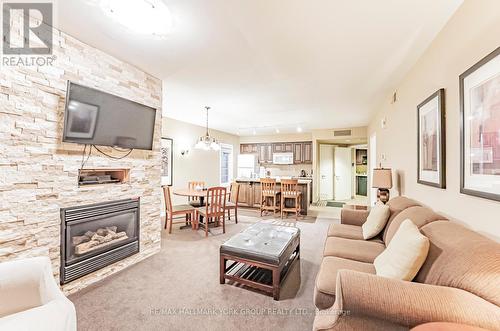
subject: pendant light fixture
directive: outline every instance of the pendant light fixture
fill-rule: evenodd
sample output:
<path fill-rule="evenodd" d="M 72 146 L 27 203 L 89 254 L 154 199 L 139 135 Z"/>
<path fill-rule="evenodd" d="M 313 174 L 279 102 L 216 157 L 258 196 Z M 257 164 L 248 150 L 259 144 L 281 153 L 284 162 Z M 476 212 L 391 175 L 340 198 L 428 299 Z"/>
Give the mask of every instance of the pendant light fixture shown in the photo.
<path fill-rule="evenodd" d="M 208 112 L 211 108 L 207 106 L 205 107 L 206 111 L 206 134 L 202 136 L 200 136 L 195 146 L 195 148 L 205 150 L 213 150 L 217 151 L 220 150 L 220 145 L 216 138 L 210 136 L 209 134 L 208 123 Z"/>

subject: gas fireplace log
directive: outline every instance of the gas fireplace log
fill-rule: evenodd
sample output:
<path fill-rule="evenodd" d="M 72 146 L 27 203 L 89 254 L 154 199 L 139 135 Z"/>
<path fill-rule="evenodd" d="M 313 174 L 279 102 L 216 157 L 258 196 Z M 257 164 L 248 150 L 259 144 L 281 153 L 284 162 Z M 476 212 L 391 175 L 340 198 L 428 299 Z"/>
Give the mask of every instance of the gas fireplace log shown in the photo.
<path fill-rule="evenodd" d="M 91 238 L 85 235 L 81 236 L 76 236 L 72 237 L 72 244 L 75 246 L 79 245 L 79 244 L 87 242 L 91 240 Z"/>
<path fill-rule="evenodd" d="M 90 241 L 80 244 L 75 247 L 75 255 L 82 255 L 87 253 L 113 244 L 118 241 L 124 240 L 128 238 L 126 232 L 115 233 L 110 230 L 106 236 L 99 236 L 96 232 Z"/>

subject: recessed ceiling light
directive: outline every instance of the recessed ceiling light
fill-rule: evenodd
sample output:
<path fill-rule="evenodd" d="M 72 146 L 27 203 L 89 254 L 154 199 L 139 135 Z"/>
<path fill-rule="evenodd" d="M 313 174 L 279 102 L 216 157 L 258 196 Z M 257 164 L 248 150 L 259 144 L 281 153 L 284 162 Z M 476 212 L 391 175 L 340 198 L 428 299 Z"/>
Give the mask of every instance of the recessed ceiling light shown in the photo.
<path fill-rule="evenodd" d="M 280 131 L 277 127 L 275 130 L 276 133 L 280 133 Z"/>
<path fill-rule="evenodd" d="M 253 135 L 256 135 L 257 131 L 256 133 L 256 129 L 253 129 Z"/>
<path fill-rule="evenodd" d="M 160 0 L 100 0 L 100 5 L 103 11 L 113 20 L 135 33 L 150 35 L 161 38 L 166 36 L 172 30 L 173 21 L 171 13 L 167 6 Z"/>
<path fill-rule="evenodd" d="M 302 132 L 302 128 L 300 126 L 298 127 L 297 128 L 297 132 Z"/>

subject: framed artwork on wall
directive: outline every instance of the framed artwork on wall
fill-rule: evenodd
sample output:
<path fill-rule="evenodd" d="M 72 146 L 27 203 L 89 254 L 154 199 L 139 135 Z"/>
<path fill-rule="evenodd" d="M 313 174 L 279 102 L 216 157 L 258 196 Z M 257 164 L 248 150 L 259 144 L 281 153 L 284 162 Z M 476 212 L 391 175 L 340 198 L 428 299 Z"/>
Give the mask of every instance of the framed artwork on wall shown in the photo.
<path fill-rule="evenodd" d="M 417 139 L 418 143 L 417 152 L 418 153 L 417 178 L 418 183 L 435 187 L 442 188 L 446 188 L 446 159 L 445 126 L 445 92 L 443 88 L 434 93 L 417 106 L 417 128 L 418 135 Z"/>
<path fill-rule="evenodd" d="M 466 71 L 459 77 L 460 91 L 460 101 L 461 123 L 460 129 L 461 137 L 461 193 L 494 200 L 500 201 L 500 47 L 499 47 Z"/>
<path fill-rule="evenodd" d="M 173 176 L 172 178 L 173 168 L 173 139 L 164 137 L 162 137 L 161 140 L 160 152 L 161 154 L 161 186 L 167 185 L 168 186 L 172 186 L 173 182 Z"/>

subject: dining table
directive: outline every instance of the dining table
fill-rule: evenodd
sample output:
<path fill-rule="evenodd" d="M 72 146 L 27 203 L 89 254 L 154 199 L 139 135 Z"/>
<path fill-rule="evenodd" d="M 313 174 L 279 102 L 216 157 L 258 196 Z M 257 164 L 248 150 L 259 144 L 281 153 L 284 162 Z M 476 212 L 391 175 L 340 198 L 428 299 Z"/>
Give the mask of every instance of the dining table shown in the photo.
<path fill-rule="evenodd" d="M 180 189 L 175 189 L 172 191 L 174 195 L 180 196 L 191 197 L 195 197 L 199 198 L 200 204 L 200 206 L 205 206 L 205 199 L 207 196 L 207 189 L 203 189 L 199 190 L 186 188 L 178 188 Z M 203 222 L 203 218 L 200 214 L 200 222 Z M 226 195 L 230 195 L 230 191 L 226 191 Z"/>

